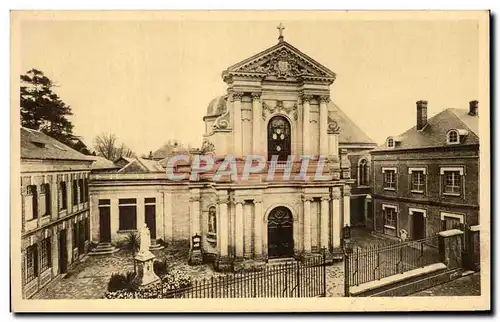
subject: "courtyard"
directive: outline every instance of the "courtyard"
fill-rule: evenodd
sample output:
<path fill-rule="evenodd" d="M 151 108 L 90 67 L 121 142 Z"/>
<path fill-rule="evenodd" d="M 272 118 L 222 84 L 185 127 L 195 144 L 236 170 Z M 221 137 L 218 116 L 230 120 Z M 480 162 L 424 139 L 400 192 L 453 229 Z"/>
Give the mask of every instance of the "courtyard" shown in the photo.
<path fill-rule="evenodd" d="M 91 256 L 86 256 L 69 271 L 67 275 L 54 281 L 34 296 L 33 299 L 99 299 L 103 297 L 107 290 L 108 281 L 113 273 L 121 273 L 132 272 L 134 268 L 132 253 L 126 250 L 121 250 L 111 255 Z M 168 270 L 176 270 L 185 272 L 194 280 L 201 280 L 206 278 L 223 276 L 232 273 L 221 273 L 214 270 L 211 264 L 204 264 L 196 266 L 188 265 L 189 248 L 184 244 L 170 244 L 164 250 L 153 251 L 158 260 L 167 259 Z M 344 295 L 344 263 L 336 260 L 333 264 L 326 266 L 326 297 L 339 297 Z M 389 243 L 387 239 L 377 236 L 362 228 L 352 229 L 351 239 L 355 247 L 365 248 L 371 245 Z"/>

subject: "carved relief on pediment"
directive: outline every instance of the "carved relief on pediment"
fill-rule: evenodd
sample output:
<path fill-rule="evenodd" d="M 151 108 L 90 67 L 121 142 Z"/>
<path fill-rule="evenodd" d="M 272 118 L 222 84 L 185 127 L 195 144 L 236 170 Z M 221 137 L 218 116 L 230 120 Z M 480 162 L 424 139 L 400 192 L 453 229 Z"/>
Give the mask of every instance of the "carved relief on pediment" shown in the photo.
<path fill-rule="evenodd" d="M 311 63 L 308 63 L 306 60 L 285 48 L 282 48 L 278 50 L 257 59 L 237 69 L 236 72 L 244 72 L 261 73 L 270 76 L 274 76 L 279 79 L 285 79 L 288 77 L 294 77 L 306 75 L 312 76 L 327 77 L 329 76 Z"/>
<path fill-rule="evenodd" d="M 286 104 L 281 100 L 277 100 L 274 106 L 265 102 L 262 102 L 262 116 L 263 120 L 266 120 L 268 116 L 277 113 L 281 113 L 286 114 L 296 121 L 298 118 L 297 109 L 298 111 L 297 104 L 297 103 L 292 104 L 294 105 Z"/>

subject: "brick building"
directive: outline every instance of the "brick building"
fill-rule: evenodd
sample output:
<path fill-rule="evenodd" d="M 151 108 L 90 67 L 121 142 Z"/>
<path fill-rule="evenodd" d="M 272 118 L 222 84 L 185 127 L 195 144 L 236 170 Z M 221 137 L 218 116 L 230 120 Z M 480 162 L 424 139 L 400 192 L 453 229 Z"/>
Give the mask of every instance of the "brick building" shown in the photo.
<path fill-rule="evenodd" d="M 88 180 L 92 159 L 76 151 L 64 144 L 38 131 L 21 127 L 21 198 L 22 202 L 21 257 L 23 297 L 29 298 L 47 284 L 58 275 L 64 273 L 87 252 L 90 240 L 90 226 Z"/>
<path fill-rule="evenodd" d="M 456 228 L 464 229 L 464 226 L 479 225 L 479 150 L 478 121 L 478 101 L 471 101 L 468 109 L 449 108 L 427 120 L 427 101 L 418 101 L 416 126 L 398 136 L 388 137 L 385 145 L 371 152 L 373 173 L 373 195 L 374 231 L 388 235 L 399 237 L 402 229 L 409 233 L 410 238 L 416 240 L 432 235 L 440 231 Z"/>

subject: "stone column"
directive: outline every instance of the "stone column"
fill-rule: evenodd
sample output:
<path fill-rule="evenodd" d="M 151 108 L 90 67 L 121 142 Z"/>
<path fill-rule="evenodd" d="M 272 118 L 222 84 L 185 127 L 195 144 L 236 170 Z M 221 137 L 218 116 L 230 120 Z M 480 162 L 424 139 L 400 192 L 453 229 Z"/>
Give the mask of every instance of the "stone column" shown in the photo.
<path fill-rule="evenodd" d="M 329 154 L 329 143 L 328 145 L 329 136 L 327 132 L 328 122 L 328 113 L 327 104 L 329 101 L 329 95 L 320 96 L 319 117 L 319 129 L 320 151 L 320 155 L 327 157 Z"/>
<path fill-rule="evenodd" d="M 173 241 L 173 230 L 172 209 L 172 195 L 171 191 L 166 191 L 164 194 L 164 200 L 163 204 L 164 210 L 164 224 L 163 222 L 164 228 L 165 240 L 171 242 Z"/>
<path fill-rule="evenodd" d="M 339 248 L 341 244 L 341 223 L 340 219 L 341 213 L 340 204 L 341 192 L 339 187 L 333 187 L 332 190 L 332 248 Z"/>
<path fill-rule="evenodd" d="M 260 155 L 261 151 L 261 132 L 260 128 L 261 122 L 261 103 L 260 99 L 261 95 L 260 91 L 252 94 L 252 122 L 253 120 L 252 129 L 252 153 L 255 155 Z"/>
<path fill-rule="evenodd" d="M 136 228 L 139 232 L 144 226 L 145 222 L 145 201 L 143 196 L 141 196 L 137 198 L 137 219 Z M 148 229 L 151 229 L 151 227 L 148 227 Z"/>
<path fill-rule="evenodd" d="M 348 184 L 344 186 L 343 203 L 343 226 L 347 225 L 350 226 L 350 204 L 351 188 Z"/>
<path fill-rule="evenodd" d="M 368 222 L 372 220 L 368 218 L 369 208 L 371 205 L 371 197 L 370 195 L 366 195 L 364 202 L 364 219 L 365 227 L 368 228 L 372 228 L 371 225 L 371 221 L 370 223 Z"/>
<path fill-rule="evenodd" d="M 311 253 L 311 208 L 310 204 L 313 199 L 312 198 L 312 197 L 307 196 L 303 196 L 303 204 L 304 224 L 303 222 L 304 228 L 303 236 L 304 240 L 304 253 L 307 254 Z"/>
<path fill-rule="evenodd" d="M 241 110 L 241 101 L 243 94 L 242 92 L 234 92 L 231 96 L 233 108 L 233 142 L 234 146 L 233 150 L 236 157 L 241 157 L 243 153 L 242 123 Z"/>
<path fill-rule="evenodd" d="M 219 226 L 217 227 L 218 243 L 218 254 L 215 265 L 216 269 L 220 271 L 228 271 L 232 269 L 231 264 L 229 258 L 229 253 L 228 249 L 229 243 L 229 231 L 228 208 L 228 195 L 219 195 L 218 198 L 218 219 Z"/>
<path fill-rule="evenodd" d="M 164 224 L 164 194 L 162 193 L 158 193 L 156 197 L 156 201 L 157 201 L 155 206 L 156 218 L 155 216 L 156 224 L 156 238 L 165 240 L 164 235 L 165 235 L 163 222 Z"/>
<path fill-rule="evenodd" d="M 54 226 L 51 232 L 52 232 L 51 241 L 51 248 L 52 272 L 54 276 L 58 275 L 59 273 L 59 255 L 58 257 L 59 251 L 59 237 L 58 233 L 57 226 Z"/>
<path fill-rule="evenodd" d="M 199 189 L 192 189 L 191 191 L 190 204 L 190 225 L 191 229 L 189 239 L 190 237 L 190 244 L 192 248 L 192 237 L 196 235 L 197 235 L 201 236 L 200 221 L 200 193 Z"/>
<path fill-rule="evenodd" d="M 321 212 L 320 237 L 321 235 L 320 242 L 320 247 L 323 248 L 328 248 L 329 244 L 329 235 L 328 237 L 329 231 L 329 205 L 330 197 L 328 196 L 325 196 L 321 197 Z"/>
<path fill-rule="evenodd" d="M 220 235 L 219 239 L 220 243 L 219 248 L 221 258 L 222 257 L 228 257 L 228 234 L 229 230 L 228 223 L 228 205 L 227 207 L 228 200 L 227 195 L 223 197 L 219 197 L 218 206 L 219 204 L 219 221 L 220 225 L 217 229 L 217 234 Z"/>
<path fill-rule="evenodd" d="M 193 236 L 198 235 L 201 239 L 200 216 L 200 189 L 192 189 L 190 192 L 190 227 L 191 228 L 189 237 L 190 243 L 190 254 L 189 263 L 192 265 L 197 265 L 201 264 L 203 260 L 201 250 L 193 247 Z"/>
<path fill-rule="evenodd" d="M 303 95 L 302 98 L 303 119 L 302 134 L 302 139 L 303 149 L 302 151 L 303 155 L 311 155 L 310 144 L 311 144 L 310 139 L 311 141 L 310 130 L 310 101 L 313 97 L 310 95 Z"/>
<path fill-rule="evenodd" d="M 243 239 L 244 235 L 243 216 L 243 206 L 244 200 L 240 199 L 234 199 L 235 209 L 235 235 L 234 233 L 235 241 L 235 254 L 237 258 L 242 258 L 244 254 L 244 247 Z"/>
<path fill-rule="evenodd" d="M 244 257 L 249 259 L 252 258 L 252 236 L 253 232 L 252 217 L 252 205 L 248 203 L 247 203 L 243 205 L 244 217 Z"/>
<path fill-rule="evenodd" d="M 117 232 L 119 229 L 119 209 L 118 198 L 115 196 L 111 196 L 110 201 L 110 207 L 111 205 L 110 214 L 110 221 L 111 237 L 111 241 L 115 243 L 118 238 L 118 236 Z"/>
<path fill-rule="evenodd" d="M 260 259 L 262 256 L 262 219 L 263 221 L 262 215 L 263 217 L 262 208 L 262 200 L 258 199 L 254 199 L 254 251 L 254 255 L 256 259 Z"/>
<path fill-rule="evenodd" d="M 47 206 L 50 207 L 51 211 L 51 219 L 55 221 L 58 217 L 59 208 L 58 205 L 58 188 L 57 175 L 55 174 L 51 176 L 50 185 L 50 194 L 51 204 Z"/>
<path fill-rule="evenodd" d="M 91 224 L 91 242 L 100 242 L 100 218 L 98 200 L 98 196 L 96 195 L 91 195 L 90 198 L 90 214 L 91 220 L 90 218 Z"/>

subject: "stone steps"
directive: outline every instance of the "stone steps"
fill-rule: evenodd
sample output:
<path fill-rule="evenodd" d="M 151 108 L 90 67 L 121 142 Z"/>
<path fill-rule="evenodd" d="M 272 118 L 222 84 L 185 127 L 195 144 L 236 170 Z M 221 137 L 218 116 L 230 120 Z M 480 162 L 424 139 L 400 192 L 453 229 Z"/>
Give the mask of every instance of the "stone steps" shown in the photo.
<path fill-rule="evenodd" d="M 110 243 L 99 243 L 92 251 L 88 253 L 90 256 L 101 255 L 105 255 L 112 254 L 118 251 L 119 251 L 119 249 L 115 247 Z"/>

